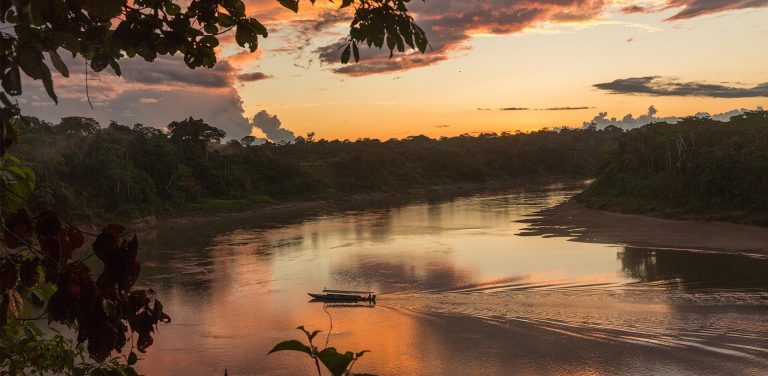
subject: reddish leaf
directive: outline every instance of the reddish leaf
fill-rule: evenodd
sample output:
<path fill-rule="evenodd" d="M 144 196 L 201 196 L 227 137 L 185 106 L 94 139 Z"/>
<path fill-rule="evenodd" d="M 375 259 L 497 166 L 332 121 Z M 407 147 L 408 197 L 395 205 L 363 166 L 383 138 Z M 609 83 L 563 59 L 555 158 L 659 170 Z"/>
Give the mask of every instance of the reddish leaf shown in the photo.
<path fill-rule="evenodd" d="M 5 219 L 4 237 L 4 241 L 7 247 L 12 248 L 17 248 L 23 245 L 23 241 L 29 238 L 33 233 L 33 225 L 32 220 L 26 210 L 20 209 L 17 212 L 9 214 Z"/>
<path fill-rule="evenodd" d="M 45 239 L 55 239 L 56 237 L 63 228 L 63 227 L 58 214 L 48 211 L 40 214 L 36 222 L 35 232 L 40 240 Z"/>
<path fill-rule="evenodd" d="M 8 290 L 12 289 L 16 284 L 18 273 L 15 263 L 9 259 L 6 259 L 0 266 L 0 293 L 4 293 Z"/>
<path fill-rule="evenodd" d="M 22 262 L 20 268 L 20 279 L 21 283 L 24 287 L 29 288 L 33 287 L 37 282 L 39 278 L 39 273 L 38 269 L 39 261 L 38 259 L 27 259 Z"/>

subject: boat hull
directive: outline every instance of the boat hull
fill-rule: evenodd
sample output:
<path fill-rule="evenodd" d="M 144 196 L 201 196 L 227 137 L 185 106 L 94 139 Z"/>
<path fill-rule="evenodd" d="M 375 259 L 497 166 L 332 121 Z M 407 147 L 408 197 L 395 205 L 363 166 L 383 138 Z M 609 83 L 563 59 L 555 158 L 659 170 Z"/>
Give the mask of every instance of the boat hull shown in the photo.
<path fill-rule="evenodd" d="M 323 301 L 344 301 L 351 302 L 366 301 L 373 300 L 366 297 L 354 295 L 334 294 L 320 294 L 308 293 L 308 295 L 315 299 Z"/>

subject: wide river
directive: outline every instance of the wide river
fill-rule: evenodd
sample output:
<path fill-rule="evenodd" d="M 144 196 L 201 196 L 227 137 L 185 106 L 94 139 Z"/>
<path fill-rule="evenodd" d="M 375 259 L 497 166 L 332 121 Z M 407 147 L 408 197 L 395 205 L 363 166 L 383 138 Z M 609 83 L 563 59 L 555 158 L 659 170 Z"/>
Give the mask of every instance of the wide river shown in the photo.
<path fill-rule="evenodd" d="M 768 257 L 727 253 L 632 248 L 612 244 L 580 243 L 561 237 L 525 236 L 527 220 L 537 211 L 565 200 L 583 188 L 579 183 L 479 193 L 463 197 L 425 199 L 390 205 L 318 209 L 299 214 L 276 214 L 203 221 L 160 227 L 142 235 L 142 284 L 154 287 L 174 321 L 160 327 L 153 345 L 139 363 L 139 371 L 151 375 L 223 375 L 226 367 L 231 375 L 312 375 L 315 366 L 306 355 L 296 352 L 266 354 L 276 343 L 288 339 L 305 339 L 297 326 L 323 330 L 314 342 L 346 351 L 372 350 L 355 365 L 355 371 L 386 375 L 714 375 L 768 374 Z M 375 306 L 329 306 L 311 302 L 306 294 L 323 288 L 372 289 L 379 293 Z"/>

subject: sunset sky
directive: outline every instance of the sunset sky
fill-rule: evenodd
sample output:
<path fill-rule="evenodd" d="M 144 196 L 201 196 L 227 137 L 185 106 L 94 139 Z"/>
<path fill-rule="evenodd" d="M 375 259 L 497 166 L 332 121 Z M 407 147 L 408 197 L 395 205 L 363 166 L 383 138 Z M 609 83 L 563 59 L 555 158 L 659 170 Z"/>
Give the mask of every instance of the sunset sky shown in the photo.
<path fill-rule="evenodd" d="M 153 64 L 127 59 L 121 60 L 124 74 L 120 79 L 107 70 L 97 75 L 100 81 L 88 81 L 95 111 L 87 106 L 83 73 L 56 80 L 61 102 L 56 107 L 44 94 L 39 82 L 25 82 L 25 94 L 19 102 L 25 112 L 53 121 L 72 115 L 93 117 L 106 124 L 110 119 L 129 125 L 140 123 L 159 127 L 191 115 L 225 130 L 235 139 L 250 133 L 263 137 L 265 132 L 251 126 L 257 113 L 256 124 L 277 138 L 316 132 L 318 138 L 399 138 L 411 135 L 446 136 L 477 132 L 528 131 L 544 127 L 579 126 L 605 111 L 608 118 L 644 115 L 652 104 L 658 110 L 657 117 L 693 115 L 698 112 L 716 113 L 768 105 L 768 0 L 715 1 L 711 0 L 508 0 L 414 1 L 408 6 L 417 22 L 427 32 L 432 48 L 425 54 L 409 53 L 388 59 L 388 52 L 364 51 L 361 63 L 341 66 L 335 43 L 345 36 L 352 15 L 320 0 L 314 7 L 307 1 L 301 2 L 298 15 L 280 7 L 276 1 L 248 1 L 248 13 L 266 24 L 271 36 L 260 41 L 258 53 L 246 54 L 229 39 L 221 46 L 219 66 L 211 70 L 190 70 L 176 57 L 162 57 Z M 83 72 L 83 62 L 72 61 L 70 71 Z M 273 132 L 280 126 L 288 131 Z"/>

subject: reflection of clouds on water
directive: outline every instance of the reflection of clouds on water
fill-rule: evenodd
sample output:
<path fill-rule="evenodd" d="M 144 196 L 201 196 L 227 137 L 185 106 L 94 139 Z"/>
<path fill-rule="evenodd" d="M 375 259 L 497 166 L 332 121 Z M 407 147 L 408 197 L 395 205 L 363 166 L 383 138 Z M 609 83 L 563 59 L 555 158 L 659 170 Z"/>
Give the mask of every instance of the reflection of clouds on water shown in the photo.
<path fill-rule="evenodd" d="M 446 261 L 423 259 L 418 257 L 395 261 L 388 261 L 387 258 L 401 258 L 397 257 L 367 258 L 363 259 L 358 257 L 351 259 L 348 263 L 339 264 L 332 272 L 338 281 L 348 284 L 355 283 L 365 286 L 376 286 L 380 294 L 396 293 L 420 291 L 427 291 L 464 284 L 471 279 L 471 272 L 457 269 L 456 265 Z"/>
<path fill-rule="evenodd" d="M 542 233 L 527 237 L 515 236 L 528 225 L 519 222 L 540 208 L 559 202 L 575 192 L 567 186 L 479 194 L 450 200 L 438 199 L 369 208 L 356 204 L 334 211 L 323 209 L 234 218 L 176 226 L 147 237 L 140 258 L 146 263 L 141 280 L 155 286 L 172 319 L 140 365 L 147 374 L 220 375 L 225 366 L 234 374 L 301 374 L 313 366 L 290 354 L 264 355 L 277 341 L 302 338 L 295 326 L 328 330 L 328 318 L 320 304 L 310 304 L 306 293 L 327 288 L 374 289 L 381 295 L 375 309 L 339 308 L 330 309 L 334 321 L 331 345 L 344 350 L 373 349 L 363 359 L 359 371 L 381 374 L 575 374 L 586 372 L 597 374 L 700 374 L 714 372 L 748 373 L 765 367 L 768 342 L 763 323 L 768 302 L 768 292 L 750 290 L 755 286 L 766 287 L 766 263 L 732 255 L 664 251 L 574 242 L 564 238 L 545 238 Z M 717 281 L 737 281 L 729 285 Z"/>

